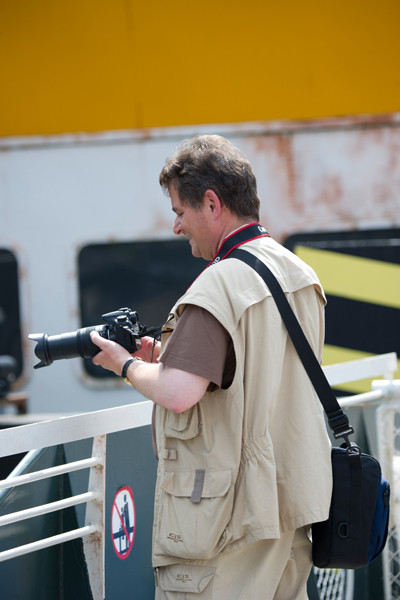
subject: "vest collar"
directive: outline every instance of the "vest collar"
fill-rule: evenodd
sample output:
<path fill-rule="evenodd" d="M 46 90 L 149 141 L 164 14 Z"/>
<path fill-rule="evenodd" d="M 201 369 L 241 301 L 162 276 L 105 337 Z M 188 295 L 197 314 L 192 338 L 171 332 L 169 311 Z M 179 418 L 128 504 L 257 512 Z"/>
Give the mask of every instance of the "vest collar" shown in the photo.
<path fill-rule="evenodd" d="M 250 223 L 234 231 L 225 238 L 211 261 L 202 272 L 212 265 L 216 264 L 225 258 L 236 248 L 250 241 L 263 237 L 270 237 L 270 235 L 263 226 L 258 223 Z"/>
<path fill-rule="evenodd" d="M 258 238 L 265 237 L 270 237 L 268 233 L 264 227 L 258 223 L 253 223 L 244 226 L 228 235 L 223 241 L 217 252 L 207 267 L 217 263 L 228 256 L 232 250 L 243 244 Z"/>

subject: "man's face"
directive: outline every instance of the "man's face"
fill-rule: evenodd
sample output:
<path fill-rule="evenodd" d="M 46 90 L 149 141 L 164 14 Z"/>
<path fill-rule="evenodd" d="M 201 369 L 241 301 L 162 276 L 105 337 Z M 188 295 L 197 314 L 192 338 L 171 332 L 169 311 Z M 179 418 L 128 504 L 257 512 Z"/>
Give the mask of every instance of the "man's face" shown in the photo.
<path fill-rule="evenodd" d="M 182 234 L 186 236 L 191 246 L 193 256 L 202 258 L 210 261 L 214 255 L 214 244 L 212 239 L 211 230 L 212 221 L 210 220 L 211 214 L 207 202 L 203 201 L 202 207 L 198 210 L 188 205 L 183 205 L 174 186 L 170 186 L 169 192 L 172 209 L 176 215 L 173 227 L 174 233 L 178 235 Z"/>

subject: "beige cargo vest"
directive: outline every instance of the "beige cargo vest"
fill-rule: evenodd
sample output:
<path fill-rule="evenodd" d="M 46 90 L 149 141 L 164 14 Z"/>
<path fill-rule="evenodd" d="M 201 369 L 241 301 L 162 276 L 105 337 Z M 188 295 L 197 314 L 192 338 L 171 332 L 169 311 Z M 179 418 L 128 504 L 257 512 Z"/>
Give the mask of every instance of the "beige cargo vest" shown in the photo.
<path fill-rule="evenodd" d="M 153 565 L 158 566 L 190 560 L 209 560 L 222 551 L 230 551 L 261 539 L 279 538 L 282 532 L 328 518 L 332 484 L 329 441 L 320 403 L 291 343 L 269 290 L 254 270 L 237 260 L 228 258 L 205 270 L 173 308 L 168 326 L 173 328 L 186 303 L 204 307 L 219 320 L 232 337 L 236 358 L 236 370 L 233 382 L 229 389 L 208 393 L 190 410 L 178 415 L 157 405 L 156 426 L 159 460 L 155 499 L 153 550 Z M 279 280 L 317 356 L 322 355 L 324 294 L 315 273 L 294 255 L 268 237 L 244 244 L 242 248 L 250 251 L 266 262 Z"/>

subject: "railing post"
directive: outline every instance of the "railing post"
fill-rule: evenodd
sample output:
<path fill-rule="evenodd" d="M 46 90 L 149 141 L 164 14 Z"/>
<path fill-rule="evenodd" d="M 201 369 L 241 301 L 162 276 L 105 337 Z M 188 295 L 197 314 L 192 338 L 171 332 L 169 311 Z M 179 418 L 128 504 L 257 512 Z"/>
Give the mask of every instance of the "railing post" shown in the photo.
<path fill-rule="evenodd" d="M 95 491 L 99 493 L 99 499 L 88 503 L 86 507 L 85 526 L 92 525 L 98 525 L 97 532 L 83 539 L 84 550 L 91 588 L 93 600 L 105 600 L 105 555 L 104 532 L 105 504 L 105 468 L 106 446 L 106 435 L 102 435 L 93 437 L 92 453 L 92 457 L 101 458 L 102 464 L 96 466 L 91 468 L 88 487 L 89 491 Z"/>
<path fill-rule="evenodd" d="M 396 440 L 399 434 L 398 419 L 400 412 L 400 380 L 378 380 L 372 382 L 372 390 L 382 390 L 383 396 L 383 403 L 377 408 L 378 456 L 384 475 L 390 483 L 391 487 L 390 516 L 388 538 L 387 543 L 382 555 L 385 600 L 392 600 L 398 597 L 397 593 L 400 583 L 400 577 L 398 563 L 398 546 L 400 527 L 400 512 L 398 491 L 400 487 L 400 458 L 396 451 Z"/>

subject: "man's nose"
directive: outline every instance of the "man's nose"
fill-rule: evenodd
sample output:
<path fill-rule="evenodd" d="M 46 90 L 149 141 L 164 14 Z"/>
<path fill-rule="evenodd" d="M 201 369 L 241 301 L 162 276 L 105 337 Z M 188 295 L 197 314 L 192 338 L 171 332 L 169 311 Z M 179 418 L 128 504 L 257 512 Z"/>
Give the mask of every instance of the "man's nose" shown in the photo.
<path fill-rule="evenodd" d="M 174 234 L 178 235 L 182 233 L 181 222 L 180 217 L 177 216 L 174 222 L 173 226 L 173 230 Z"/>

